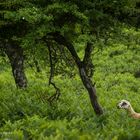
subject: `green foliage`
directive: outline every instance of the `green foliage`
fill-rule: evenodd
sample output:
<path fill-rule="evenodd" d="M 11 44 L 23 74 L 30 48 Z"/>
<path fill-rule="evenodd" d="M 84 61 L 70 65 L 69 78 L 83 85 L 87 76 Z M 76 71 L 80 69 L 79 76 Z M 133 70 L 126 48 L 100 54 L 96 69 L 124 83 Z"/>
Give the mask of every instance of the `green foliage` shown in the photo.
<path fill-rule="evenodd" d="M 95 65 L 94 81 L 96 82 L 96 87 L 99 100 L 103 107 L 105 113 L 100 117 L 95 115 L 89 101 L 86 91 L 82 85 L 79 76 L 76 74 L 70 78 L 69 75 L 58 74 L 53 79 L 57 86 L 61 88 L 61 94 L 60 99 L 51 105 L 47 102 L 47 98 L 54 94 L 55 91 L 53 87 L 48 86 L 48 67 L 45 71 L 43 62 L 41 66 L 44 70 L 39 73 L 34 72 L 33 69 L 27 67 L 26 71 L 28 79 L 29 87 L 25 90 L 17 90 L 12 76 L 6 59 L 0 59 L 1 66 L 0 67 L 0 87 L 1 91 L 0 98 L 0 135 L 1 139 L 10 139 L 14 140 L 17 139 L 56 140 L 97 140 L 106 140 L 110 139 L 115 140 L 125 140 L 140 139 L 140 133 L 139 129 L 140 127 L 139 120 L 135 120 L 129 116 L 125 110 L 117 110 L 116 105 L 120 100 L 125 99 L 129 100 L 136 111 L 140 113 L 139 104 L 140 93 L 139 95 L 140 86 L 139 77 L 135 77 L 135 72 L 140 71 L 139 62 L 140 58 L 139 43 L 139 31 L 135 31 L 133 28 L 129 29 L 125 27 L 122 30 L 122 35 L 120 38 L 116 33 L 116 37 L 109 38 L 108 42 L 101 51 L 97 49 L 101 42 L 95 42 L 95 49 L 92 57 Z M 83 54 L 80 49 L 78 50 L 80 58 Z"/>
<path fill-rule="evenodd" d="M 140 70 L 139 64 L 140 60 L 140 45 L 139 17 L 140 10 L 135 6 L 138 1 L 132 0 L 119 0 L 115 1 L 107 0 L 81 0 L 83 1 L 75 0 L 68 1 L 62 0 L 37 0 L 33 1 L 29 0 L 0 0 L 0 40 L 13 40 L 19 43 L 23 49 L 26 56 L 26 71 L 28 79 L 29 87 L 24 90 L 16 89 L 7 58 L 4 57 L 0 58 L 0 117 L 0 138 L 5 139 L 20 140 L 24 139 L 49 140 L 103 140 L 125 140 L 140 139 L 140 126 L 139 121 L 130 118 L 124 110 L 118 110 L 115 105 L 122 99 L 126 99 L 130 101 L 134 107 L 136 111 L 140 112 L 139 105 L 140 76 L 135 76 Z M 58 62 L 55 66 L 57 70 L 53 79 L 56 84 L 61 90 L 60 100 L 53 102 L 51 106 L 46 99 L 55 93 L 54 87 L 48 86 L 48 81 L 49 69 L 45 66 L 49 66 L 47 54 L 48 54 L 47 46 L 42 39 L 46 35 L 51 32 L 58 31 L 74 44 L 81 59 L 83 58 L 85 45 L 89 40 L 94 42 L 94 51 L 92 56 L 95 69 L 93 82 L 96 82 L 97 94 L 105 112 L 103 116 L 99 117 L 94 115 L 89 99 L 85 90 L 81 83 L 73 62 L 67 50 L 63 50 L 67 56 L 64 56 L 58 47 L 62 47 L 48 37 L 51 41 L 51 46 L 56 52 L 54 59 Z M 39 73 L 35 72 L 35 61 L 39 61 L 39 67 L 43 70 Z M 69 63 L 63 62 L 67 59 Z M 67 67 L 71 64 L 71 68 Z M 70 75 L 66 75 L 67 71 Z M 137 26 L 137 32 L 135 29 Z"/>

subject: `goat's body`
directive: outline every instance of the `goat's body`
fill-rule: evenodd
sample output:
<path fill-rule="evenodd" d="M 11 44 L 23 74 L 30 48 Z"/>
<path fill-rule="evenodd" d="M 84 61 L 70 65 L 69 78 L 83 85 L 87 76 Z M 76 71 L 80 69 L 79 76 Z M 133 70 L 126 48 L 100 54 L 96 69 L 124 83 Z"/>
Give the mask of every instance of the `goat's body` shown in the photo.
<path fill-rule="evenodd" d="M 130 115 L 132 116 L 132 117 L 136 119 L 140 119 L 140 113 L 135 113 Z"/>

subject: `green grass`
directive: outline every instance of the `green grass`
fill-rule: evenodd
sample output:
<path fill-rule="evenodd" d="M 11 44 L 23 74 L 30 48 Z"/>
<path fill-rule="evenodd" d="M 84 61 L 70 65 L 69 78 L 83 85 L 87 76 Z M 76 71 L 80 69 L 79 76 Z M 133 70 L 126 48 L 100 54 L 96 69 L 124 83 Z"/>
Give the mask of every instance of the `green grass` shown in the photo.
<path fill-rule="evenodd" d="M 16 89 L 12 75 L 9 66 L 1 67 L 0 72 L 0 135 L 1 139 L 20 140 L 28 139 L 43 140 L 135 140 L 140 139 L 140 121 L 130 117 L 125 110 L 119 110 L 116 108 L 116 104 L 123 99 L 129 100 L 136 111 L 140 112 L 140 106 L 139 102 L 140 98 L 140 78 L 135 78 L 135 72 L 140 71 L 140 45 L 136 44 L 133 39 L 131 42 L 130 40 L 131 46 L 129 47 L 124 43 L 111 41 L 111 43 L 100 52 L 93 55 L 93 61 L 95 65 L 94 81 L 96 81 L 97 94 L 99 98 L 99 101 L 104 110 L 104 116 L 99 117 L 95 115 L 90 103 L 87 92 L 84 88 L 78 74 L 71 78 L 66 75 L 66 76 L 59 75 L 54 78 L 55 83 L 61 88 L 61 94 L 60 99 L 51 106 L 47 102 L 46 98 L 54 93 L 53 87 L 48 87 L 48 77 L 44 71 L 40 74 L 35 74 L 31 69 L 26 69 L 26 75 L 27 73 L 29 87 L 27 89 L 23 90 Z M 137 34 L 132 30 L 127 30 L 127 34 Z"/>

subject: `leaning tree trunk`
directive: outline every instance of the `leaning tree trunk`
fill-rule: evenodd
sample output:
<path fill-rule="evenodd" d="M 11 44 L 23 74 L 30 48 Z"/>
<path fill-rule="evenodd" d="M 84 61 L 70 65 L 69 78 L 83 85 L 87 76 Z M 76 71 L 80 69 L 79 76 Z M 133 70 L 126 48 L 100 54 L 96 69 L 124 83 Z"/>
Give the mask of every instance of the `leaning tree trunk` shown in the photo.
<path fill-rule="evenodd" d="M 15 81 L 17 87 L 20 88 L 26 88 L 27 86 L 27 81 L 24 71 L 24 57 L 22 48 L 21 48 L 18 46 L 12 43 L 11 44 L 7 43 L 9 44 L 6 43 L 5 48 L 5 52 L 7 55 L 10 61 L 11 67 L 12 67 L 12 71 Z"/>
<path fill-rule="evenodd" d="M 53 36 L 54 40 L 58 43 L 64 46 L 68 49 L 72 56 L 79 70 L 80 77 L 83 83 L 83 84 L 87 90 L 89 95 L 92 106 L 96 114 L 99 115 L 103 114 L 103 112 L 102 108 L 98 102 L 98 101 L 95 88 L 93 84 L 91 79 L 89 78 L 92 78 L 88 75 L 88 71 L 90 70 L 88 62 L 90 61 L 90 65 L 92 63 L 90 59 L 91 54 L 92 50 L 92 46 L 89 42 L 85 50 L 85 55 L 83 61 L 81 61 L 76 51 L 75 50 L 74 46 L 63 36 L 58 32 L 55 32 L 47 34 Z M 46 38 L 43 39 L 46 41 Z"/>
<path fill-rule="evenodd" d="M 83 84 L 87 90 L 89 94 L 90 99 L 92 107 L 94 108 L 95 113 L 99 115 L 104 113 L 103 112 L 103 111 L 100 105 L 99 105 L 96 93 L 95 85 L 93 85 L 93 84 L 89 77 L 87 76 L 85 68 L 83 67 L 78 66 L 81 79 L 83 83 Z"/>

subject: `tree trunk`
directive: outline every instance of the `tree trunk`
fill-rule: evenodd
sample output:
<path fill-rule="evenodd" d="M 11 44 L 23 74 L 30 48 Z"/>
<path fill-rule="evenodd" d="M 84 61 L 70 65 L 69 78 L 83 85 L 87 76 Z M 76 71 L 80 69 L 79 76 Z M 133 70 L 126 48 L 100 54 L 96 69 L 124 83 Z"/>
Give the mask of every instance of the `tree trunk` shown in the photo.
<path fill-rule="evenodd" d="M 22 47 L 21 49 L 20 47 L 15 45 L 16 44 L 9 44 L 9 43 L 5 45 L 5 52 L 7 55 L 10 61 L 11 67 L 12 67 L 12 71 L 15 81 L 17 87 L 20 88 L 26 88 L 27 86 L 27 81 L 24 71 L 24 59 Z"/>
<path fill-rule="evenodd" d="M 87 90 L 89 94 L 90 99 L 92 106 L 93 107 L 96 114 L 99 115 L 103 114 L 103 111 L 101 107 L 98 102 L 96 92 L 96 90 L 93 84 L 92 83 L 92 82 L 89 78 L 86 73 L 86 71 L 84 67 L 79 67 L 78 65 L 79 71 L 79 72 L 81 79 L 83 83 L 83 84 Z"/>
<path fill-rule="evenodd" d="M 96 114 L 99 115 L 103 114 L 103 111 L 99 103 L 98 102 L 95 88 L 91 80 L 89 75 L 88 77 L 88 73 L 87 71 L 89 68 L 87 64 L 87 61 L 90 61 L 91 64 L 93 62 L 91 62 L 90 58 L 92 50 L 92 46 L 89 42 L 87 45 L 86 49 L 85 50 L 85 54 L 84 59 L 85 60 L 81 61 L 72 43 L 70 42 L 63 36 L 58 32 L 54 32 L 49 34 L 49 35 L 53 36 L 54 40 L 59 44 L 63 45 L 64 46 L 68 49 L 72 56 L 79 70 L 80 77 L 83 83 L 83 84 L 87 90 L 89 95 L 92 106 Z M 45 41 L 45 38 L 44 39 Z"/>

